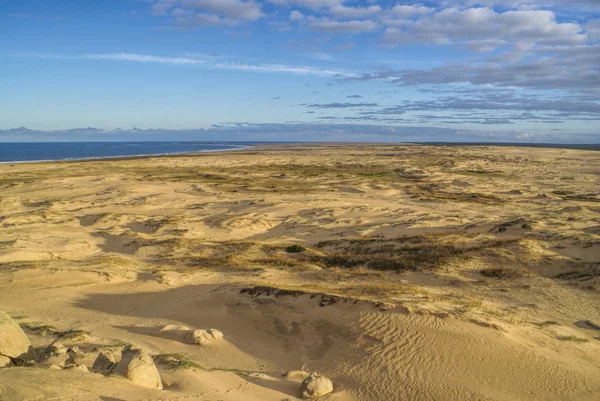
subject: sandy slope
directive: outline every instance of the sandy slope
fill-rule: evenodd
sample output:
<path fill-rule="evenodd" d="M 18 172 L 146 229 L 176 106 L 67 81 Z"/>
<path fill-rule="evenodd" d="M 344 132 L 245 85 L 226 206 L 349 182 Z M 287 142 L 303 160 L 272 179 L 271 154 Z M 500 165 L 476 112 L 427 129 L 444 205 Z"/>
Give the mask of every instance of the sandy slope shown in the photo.
<path fill-rule="evenodd" d="M 0 308 L 17 319 L 40 350 L 57 338 L 86 351 L 90 367 L 99 350 L 132 342 L 156 356 L 165 390 L 145 390 L 121 379 L 89 373 L 31 368 L 0 369 L 0 400 L 40 399 L 73 400 L 292 400 L 298 396 L 299 383 L 283 379 L 284 371 L 302 369 L 322 372 L 332 379 L 336 389 L 329 400 L 596 400 L 600 392 L 600 293 L 600 153 L 569 150 L 477 147 L 366 146 L 286 146 L 197 156 L 75 163 L 0 165 Z M 169 324 L 222 330 L 226 340 L 204 347 L 187 344 L 182 334 L 159 330 Z M 191 369 L 173 369 L 163 356 L 178 353 L 199 365 Z M 288 253 L 287 245 L 303 244 L 305 252 Z M 73 338 L 64 333 L 74 329 L 86 332 Z"/>

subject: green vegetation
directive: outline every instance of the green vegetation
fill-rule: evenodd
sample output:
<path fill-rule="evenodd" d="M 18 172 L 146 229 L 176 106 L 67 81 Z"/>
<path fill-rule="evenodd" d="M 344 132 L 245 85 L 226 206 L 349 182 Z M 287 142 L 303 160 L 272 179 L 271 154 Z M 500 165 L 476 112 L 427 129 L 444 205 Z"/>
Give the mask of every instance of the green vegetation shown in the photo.
<path fill-rule="evenodd" d="M 287 247 L 286 250 L 288 253 L 300 253 L 305 251 L 306 249 L 304 246 L 296 244 L 295 244 Z"/>
<path fill-rule="evenodd" d="M 36 333 L 42 336 L 51 335 L 56 336 L 60 338 L 72 340 L 79 340 L 90 334 L 89 332 L 83 330 L 75 329 L 71 329 L 62 331 L 52 326 L 44 324 L 38 323 L 23 323 L 20 324 L 22 328 L 32 332 Z"/>

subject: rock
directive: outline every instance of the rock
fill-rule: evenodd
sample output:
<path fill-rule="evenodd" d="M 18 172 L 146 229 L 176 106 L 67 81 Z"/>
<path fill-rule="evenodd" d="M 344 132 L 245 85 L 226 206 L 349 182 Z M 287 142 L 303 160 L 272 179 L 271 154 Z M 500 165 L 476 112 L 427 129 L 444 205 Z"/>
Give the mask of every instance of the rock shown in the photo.
<path fill-rule="evenodd" d="M 193 330 L 186 326 L 176 325 L 166 325 L 159 331 L 162 332 L 188 332 Z"/>
<path fill-rule="evenodd" d="M 78 370 L 86 372 L 89 372 L 89 370 L 86 365 L 82 364 L 76 364 L 68 367 L 65 369 L 74 370 Z"/>
<path fill-rule="evenodd" d="M 209 329 L 208 331 L 212 336 L 215 340 L 219 340 L 223 338 L 224 336 L 222 332 L 218 330 L 214 329 Z"/>
<path fill-rule="evenodd" d="M 12 361 L 10 358 L 2 356 L 0 356 L 0 368 L 4 367 L 8 367 L 12 365 Z"/>
<path fill-rule="evenodd" d="M 58 366 L 62 368 L 65 368 L 66 366 L 73 365 L 74 363 L 73 359 L 67 354 L 53 354 L 46 358 L 41 364 L 42 366 L 46 366 L 48 367 L 52 365 L 54 365 Z"/>
<path fill-rule="evenodd" d="M 300 395 L 304 398 L 316 398 L 321 397 L 333 392 L 333 385 L 331 381 L 325 377 L 318 373 L 312 373 L 303 381 L 300 387 Z"/>
<path fill-rule="evenodd" d="M 6 358 L 9 358 L 20 364 L 24 364 L 29 361 L 35 361 L 36 359 L 34 350 L 28 338 L 20 327 L 10 316 L 5 313 L 0 311 L 0 355 Z"/>
<path fill-rule="evenodd" d="M 92 369 L 94 371 L 103 374 L 108 374 L 115 364 L 115 360 L 114 356 L 110 353 L 100 353 L 93 364 Z"/>
<path fill-rule="evenodd" d="M 302 371 L 288 371 L 284 376 L 286 380 L 291 381 L 301 382 L 305 380 L 310 374 L 308 372 Z"/>
<path fill-rule="evenodd" d="M 52 365 L 48 366 L 48 369 L 53 370 L 62 370 L 62 368 L 60 366 L 56 365 Z"/>
<path fill-rule="evenodd" d="M 68 351 L 68 354 L 73 360 L 74 361 L 78 363 L 83 359 L 87 356 L 86 355 L 85 352 L 84 352 L 76 346 L 72 346 Z"/>
<path fill-rule="evenodd" d="M 122 376 L 139 386 L 148 388 L 161 389 L 163 388 L 160 376 L 152 357 L 148 353 L 141 349 L 128 345 L 123 351 L 121 361 L 112 368 L 111 373 L 117 374 Z"/>
<path fill-rule="evenodd" d="M 67 350 L 65 346 L 61 343 L 59 342 L 55 342 L 57 343 L 52 344 L 47 347 L 45 351 L 47 355 L 62 354 L 66 354 Z"/>
<path fill-rule="evenodd" d="M 218 330 L 214 329 L 205 330 L 203 329 L 197 329 L 188 334 L 187 341 L 192 344 L 206 345 L 216 340 L 219 340 L 223 338 L 223 333 Z"/>

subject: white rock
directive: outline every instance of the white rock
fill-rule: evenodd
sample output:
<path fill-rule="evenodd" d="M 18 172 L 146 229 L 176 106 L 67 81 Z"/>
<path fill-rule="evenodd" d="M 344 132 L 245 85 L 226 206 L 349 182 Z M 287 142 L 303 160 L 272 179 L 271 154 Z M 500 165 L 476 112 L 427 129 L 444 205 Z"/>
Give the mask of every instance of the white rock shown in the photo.
<path fill-rule="evenodd" d="M 216 329 L 209 329 L 208 332 L 212 335 L 215 340 L 219 340 L 223 338 L 224 336 L 222 332 Z"/>
<path fill-rule="evenodd" d="M 214 337 L 206 330 L 202 329 L 196 329 L 188 335 L 188 342 L 192 344 L 205 345 L 209 344 L 210 342 L 214 341 Z"/>
<path fill-rule="evenodd" d="M 218 330 L 214 329 L 205 330 L 203 329 L 197 329 L 189 333 L 187 340 L 190 344 L 206 345 L 210 343 L 223 338 L 223 333 Z"/>
<path fill-rule="evenodd" d="M 20 361 L 24 364 L 29 361 L 35 361 L 35 353 L 28 338 L 18 324 L 9 316 L 5 313 L 0 311 L 0 355 Z"/>
<path fill-rule="evenodd" d="M 166 325 L 159 331 L 164 332 L 174 332 L 172 331 L 179 332 L 188 332 L 193 330 L 189 328 L 190 327 L 179 325 Z"/>
<path fill-rule="evenodd" d="M 322 397 L 332 392 L 333 392 L 333 383 L 327 378 L 318 373 L 311 373 L 302 383 L 300 387 L 300 395 L 304 398 L 315 398 Z"/>
<path fill-rule="evenodd" d="M 131 346 L 127 346 L 123 351 L 121 361 L 115 365 L 111 372 L 122 376 L 139 386 L 148 388 L 161 389 L 163 388 L 160 376 L 152 357 L 148 353 L 141 349 Z"/>

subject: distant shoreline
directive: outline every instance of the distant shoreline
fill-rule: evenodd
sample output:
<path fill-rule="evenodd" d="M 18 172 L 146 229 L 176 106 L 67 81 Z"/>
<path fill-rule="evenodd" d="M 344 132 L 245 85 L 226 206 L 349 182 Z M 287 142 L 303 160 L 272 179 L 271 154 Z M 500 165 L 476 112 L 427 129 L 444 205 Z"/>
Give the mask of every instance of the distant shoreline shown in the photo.
<path fill-rule="evenodd" d="M 0 161 L 0 165 L 40 163 L 50 163 L 89 162 L 111 160 L 127 160 L 157 157 L 191 157 L 207 153 L 236 151 L 252 149 L 267 146 L 347 146 L 371 146 L 386 145 L 409 146 L 470 147 L 514 147 L 560 149 L 600 151 L 600 144 L 566 144 L 544 143 L 521 143 L 499 142 L 274 142 L 252 141 L 230 142 L 219 142 L 173 141 L 182 144 L 192 144 L 218 146 L 225 147 L 218 149 L 208 149 L 171 152 L 150 153 L 127 155 L 76 157 L 70 157 L 51 159 L 13 160 L 6 160 Z M 22 145 L 35 144 L 67 144 L 127 144 L 131 142 L 99 142 L 0 142 L 0 157 L 2 144 Z M 164 143 L 155 141 L 134 142 L 138 144 Z"/>
<path fill-rule="evenodd" d="M 16 160 L 4 160 L 0 161 L 0 165 L 15 164 L 43 163 L 72 162 L 83 162 L 109 160 L 125 160 L 139 158 L 181 156 L 203 153 L 234 151 L 248 149 L 253 147 L 248 145 L 220 144 L 215 146 L 222 146 L 222 148 L 216 149 L 211 149 L 191 150 L 171 152 L 149 153 L 140 154 L 99 156 L 79 157 L 50 158 L 46 159 Z M 102 143 L 110 144 L 115 142 L 35 142 L 34 144 L 79 144 Z M 6 143 L 27 145 L 27 142 L 4 142 Z M 191 143 L 209 145 L 206 143 L 176 141 L 179 143 Z M 1 157 L 1 148 L 0 150 Z"/>

